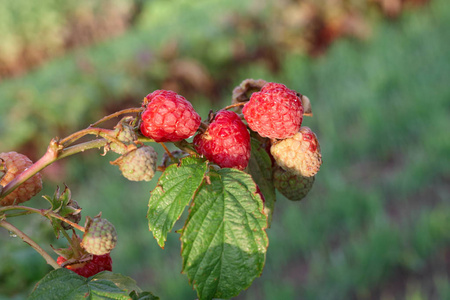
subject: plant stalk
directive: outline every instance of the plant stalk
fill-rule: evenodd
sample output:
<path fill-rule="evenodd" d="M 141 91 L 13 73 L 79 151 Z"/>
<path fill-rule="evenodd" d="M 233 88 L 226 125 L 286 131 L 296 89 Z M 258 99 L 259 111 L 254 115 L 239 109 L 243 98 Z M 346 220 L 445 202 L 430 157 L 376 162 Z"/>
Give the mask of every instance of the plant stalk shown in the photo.
<path fill-rule="evenodd" d="M 1 198 L 7 195 L 24 182 L 49 165 L 62 158 L 90 149 L 95 148 L 99 148 L 106 145 L 107 140 L 103 139 L 98 139 L 79 144 L 65 149 L 64 149 L 55 138 L 50 143 L 50 144 L 45 154 L 37 161 L 22 173 L 18 175 L 10 182 L 4 187 L 0 194 Z"/>
<path fill-rule="evenodd" d="M 54 269 L 56 269 L 60 268 L 60 267 L 54 259 L 42 248 L 27 235 L 16 227 L 10 223 L 4 220 L 0 220 L 0 226 L 11 232 L 12 232 L 21 238 L 24 242 L 28 244 L 34 249 L 46 260 L 47 264 L 51 265 Z"/>

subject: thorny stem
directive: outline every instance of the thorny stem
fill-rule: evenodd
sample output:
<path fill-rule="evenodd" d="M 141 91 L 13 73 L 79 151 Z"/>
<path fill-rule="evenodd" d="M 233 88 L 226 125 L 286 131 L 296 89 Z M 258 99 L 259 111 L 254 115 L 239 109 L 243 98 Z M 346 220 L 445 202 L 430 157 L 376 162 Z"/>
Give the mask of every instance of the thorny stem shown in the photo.
<path fill-rule="evenodd" d="M 25 206 L 14 205 L 10 206 L 0 207 L 0 212 L 3 212 L 11 210 L 25 210 L 27 214 L 36 213 L 41 215 L 45 217 L 53 217 L 58 219 L 66 223 L 83 232 L 85 232 L 85 228 L 57 214 L 50 210 L 44 209 L 38 209 Z M 9 217 L 10 217 L 18 215 L 22 215 L 26 213 L 18 213 L 16 214 L 9 214 L 4 216 Z"/>
<path fill-rule="evenodd" d="M 52 163 L 58 159 L 58 156 L 62 149 L 62 146 L 58 143 L 56 139 L 53 139 L 50 143 L 46 152 L 41 158 L 20 174 L 18 175 L 5 186 L 0 194 L 3 197 L 7 195 L 14 190 L 14 189 L 27 180 L 44 168 Z"/>
<path fill-rule="evenodd" d="M 104 117 L 96 122 L 90 125 L 90 127 L 94 127 L 97 126 L 102 123 L 115 117 L 119 116 L 123 114 L 132 113 L 139 113 L 143 111 L 145 109 L 141 107 L 142 108 L 130 108 L 119 111 Z"/>
<path fill-rule="evenodd" d="M 46 214 L 52 217 L 56 218 L 66 223 L 79 230 L 83 232 L 85 232 L 85 228 L 82 226 L 78 225 L 78 224 L 71 221 L 56 214 L 52 212 L 48 212 L 50 213 Z"/>
<path fill-rule="evenodd" d="M 46 210 L 42 210 L 30 207 L 16 205 L 12 205 L 10 206 L 0 207 L 0 212 L 5 212 L 11 210 L 24 210 L 29 213 L 35 213 L 43 215 L 45 214 L 43 212 Z M 5 215 L 8 217 L 12 216 L 12 214 L 10 215 Z"/>
<path fill-rule="evenodd" d="M 95 148 L 99 148 L 106 145 L 107 140 L 103 139 L 99 139 L 79 144 L 65 149 L 54 139 L 50 143 L 46 153 L 37 161 L 27 169 L 17 176 L 10 182 L 4 187 L 0 194 L 1 198 L 7 195 L 11 192 L 17 187 L 24 182 L 49 165 L 58 160 L 71 155 L 90 149 Z"/>
<path fill-rule="evenodd" d="M 76 132 L 66 137 L 59 142 L 62 145 L 69 145 L 73 143 L 77 140 L 88 134 L 91 134 L 99 136 L 110 136 L 113 131 L 108 129 L 96 128 L 92 128 L 90 127 Z"/>
<path fill-rule="evenodd" d="M 54 259 L 42 248 L 27 235 L 16 227 L 10 223 L 4 220 L 0 220 L 0 226 L 11 232 L 12 232 L 21 238 L 24 242 L 28 244 L 34 249 L 46 260 L 47 264 L 51 265 L 54 269 L 56 269 L 60 268 L 60 267 Z"/>
<path fill-rule="evenodd" d="M 106 145 L 108 142 L 107 140 L 102 138 L 103 139 L 98 139 L 78 144 L 64 149 L 61 153 L 58 158 L 58 160 L 78 153 L 81 152 L 85 152 L 83 151 L 96 148 L 100 148 Z"/>

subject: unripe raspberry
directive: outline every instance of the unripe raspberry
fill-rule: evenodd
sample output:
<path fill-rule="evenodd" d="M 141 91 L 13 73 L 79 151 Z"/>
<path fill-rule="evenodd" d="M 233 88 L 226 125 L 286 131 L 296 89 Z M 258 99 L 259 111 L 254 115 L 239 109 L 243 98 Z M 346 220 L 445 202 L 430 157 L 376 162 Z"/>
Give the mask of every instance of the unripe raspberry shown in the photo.
<path fill-rule="evenodd" d="M 277 164 L 285 170 L 300 176 L 310 177 L 315 175 L 318 171 L 322 163 L 320 148 L 316 135 L 307 127 L 301 127 L 300 131 L 291 138 L 279 141 L 275 143 L 271 146 L 271 152 Z"/>
<path fill-rule="evenodd" d="M 116 125 L 115 130 L 115 135 L 114 137 L 118 140 L 124 144 L 120 145 L 115 143 L 111 143 L 110 148 L 115 152 L 119 154 L 123 154 L 127 152 L 127 150 L 123 145 L 127 146 L 137 140 L 137 137 L 133 127 L 129 124 L 135 118 L 131 117 L 125 117 Z"/>
<path fill-rule="evenodd" d="M 124 177 L 131 181 L 150 181 L 154 176 L 156 171 L 157 155 L 156 151 L 150 146 L 143 146 L 126 153 L 110 164 L 118 165 Z"/>
<path fill-rule="evenodd" d="M 85 232 L 82 239 L 81 245 L 88 253 L 96 255 L 103 255 L 108 253 L 116 246 L 117 238 L 117 233 L 115 228 L 112 223 L 105 219 L 103 219 L 97 216 L 93 219 L 88 217 L 85 228 Z"/>
<path fill-rule="evenodd" d="M 65 218 L 72 222 L 77 224 L 80 222 L 81 218 L 81 208 L 78 203 L 78 202 L 72 199 L 71 198 L 67 204 L 67 208 L 65 209 L 69 208 L 75 212 L 69 214 L 65 216 Z M 69 230 L 73 228 L 72 226 L 65 222 L 61 222 L 63 229 L 68 230 Z"/>
<path fill-rule="evenodd" d="M 263 137 L 275 139 L 285 139 L 293 136 L 299 131 L 303 118 L 303 108 L 300 95 L 293 90 L 288 89 L 285 85 L 271 82 L 264 85 L 261 91 L 253 93 L 250 98 L 250 101 L 245 104 L 242 111 L 249 127 Z"/>
<path fill-rule="evenodd" d="M 174 142 L 182 140 L 194 135 L 201 123 L 201 119 L 190 103 L 182 96 L 172 91 L 161 90 L 157 90 L 145 97 L 144 102 L 145 110 L 141 115 L 142 120 L 140 128 L 143 135 L 152 139 L 158 142 L 170 141 Z"/>
<path fill-rule="evenodd" d="M 273 174 L 273 180 L 275 188 L 288 199 L 294 201 L 299 201 L 303 199 L 308 193 L 311 189 L 315 180 L 315 176 L 307 177 L 302 176 L 291 173 L 286 171 L 279 167 L 277 167 Z"/>
<path fill-rule="evenodd" d="M 204 133 L 196 135 L 193 142 L 197 151 L 211 161 L 223 168 L 234 168 L 242 170 L 246 168 L 248 164 L 250 156 L 250 136 L 246 126 L 241 120 L 237 114 L 231 111 L 221 110 L 216 115 L 214 119 Z"/>
<path fill-rule="evenodd" d="M 6 171 L 0 181 L 0 185 L 4 187 L 16 177 L 32 165 L 34 163 L 26 156 L 16 152 L 8 152 L 6 153 L 0 153 L 0 164 L 3 164 Z M 30 199 L 42 190 L 42 179 L 40 173 L 38 173 L 23 183 L 5 197 L 0 199 L 0 205 L 5 206 L 22 203 Z"/>

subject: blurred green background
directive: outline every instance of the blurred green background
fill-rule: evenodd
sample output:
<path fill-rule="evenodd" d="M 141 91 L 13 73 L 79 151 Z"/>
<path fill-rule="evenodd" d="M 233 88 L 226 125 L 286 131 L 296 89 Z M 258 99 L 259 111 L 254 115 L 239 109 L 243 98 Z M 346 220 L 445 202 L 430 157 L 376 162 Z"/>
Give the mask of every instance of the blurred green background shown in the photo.
<path fill-rule="evenodd" d="M 0 152 L 15 151 L 25 153 L 35 160 L 43 154 L 52 136 L 62 137 L 85 127 L 107 114 L 123 108 L 139 106 L 142 98 L 155 89 L 172 89 L 185 96 L 204 119 L 210 109 L 218 109 L 230 103 L 232 89 L 247 77 L 279 82 L 306 95 L 311 99 L 314 116 L 303 121 L 318 134 L 324 162 L 311 193 L 300 203 L 291 202 L 279 195 L 271 227 L 268 231 L 270 243 L 264 273 L 235 299 L 450 299 L 450 54 L 450 7 L 445 0 L 300 1 L 172 0 L 58 1 L 54 0 L 28 1 L 4 0 L 0 9 Z M 118 156 L 92 151 L 57 162 L 43 171 L 45 187 L 40 195 L 52 194 L 57 186 L 69 185 L 74 199 L 83 207 L 83 217 L 100 212 L 117 227 L 119 244 L 112 253 L 114 271 L 133 277 L 141 287 L 165 299 L 195 299 L 196 295 L 181 272 L 180 244 L 178 234 L 170 233 L 164 250 L 159 248 L 148 229 L 146 216 L 149 193 L 156 183 L 133 183 L 123 178 L 117 168 L 108 163 Z M 0 229 L 0 299 L 23 299 L 50 269 L 42 258 L 20 240 Z M 63 241 L 55 241 L 50 226 L 37 216 L 14 218 L 11 222 L 44 245 L 63 246 Z M 45 208 L 45 200 L 37 196 L 28 205 Z"/>

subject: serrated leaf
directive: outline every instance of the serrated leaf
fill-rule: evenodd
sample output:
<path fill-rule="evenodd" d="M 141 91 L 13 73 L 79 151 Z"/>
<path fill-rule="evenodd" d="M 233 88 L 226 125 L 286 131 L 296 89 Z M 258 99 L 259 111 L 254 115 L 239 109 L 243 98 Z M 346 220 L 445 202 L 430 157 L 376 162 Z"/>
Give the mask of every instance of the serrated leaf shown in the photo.
<path fill-rule="evenodd" d="M 267 217 L 263 212 L 263 205 L 261 197 L 256 192 L 256 186 L 250 175 L 235 169 L 224 168 L 217 171 L 209 171 L 209 182 L 205 181 L 200 188 L 191 206 L 190 212 L 181 236 L 182 245 L 183 273 L 187 275 L 192 285 L 197 291 L 199 299 L 230 298 L 237 295 L 244 289 L 248 288 L 256 277 L 260 276 L 264 266 L 268 240 L 265 230 L 267 226 Z"/>
<path fill-rule="evenodd" d="M 248 167 L 249 172 L 256 183 L 260 187 L 261 192 L 264 196 L 265 200 L 264 210 L 268 217 L 268 223 L 270 228 L 271 222 L 276 199 L 276 195 L 275 188 L 273 183 L 272 162 L 270 157 L 268 153 L 264 148 L 261 143 L 261 142 L 254 138 L 251 138 L 251 154 Z"/>
<path fill-rule="evenodd" d="M 127 292 L 122 290 L 111 281 L 103 279 L 92 279 L 95 277 L 86 278 L 64 268 L 60 268 L 49 273 L 41 280 L 37 284 L 28 299 L 35 300 L 54 300 L 64 299 L 68 300 L 87 299 L 107 299 L 126 300 L 131 299 Z"/>
<path fill-rule="evenodd" d="M 149 227 L 153 234 L 159 245 L 163 248 L 168 234 L 172 229 L 175 223 L 180 217 L 194 195 L 203 180 L 207 165 L 203 160 L 197 157 L 186 157 L 181 160 L 180 165 L 170 165 L 161 176 L 156 187 L 151 194 L 147 216 Z"/>
<path fill-rule="evenodd" d="M 133 291 L 138 292 L 136 293 L 141 293 L 142 291 L 137 285 L 135 280 L 133 278 L 126 276 L 122 275 L 122 274 L 105 271 L 106 272 L 101 272 L 91 277 L 92 281 L 104 279 L 104 280 L 108 280 L 112 282 L 118 287 L 122 290 L 126 291 L 129 293 Z"/>
<path fill-rule="evenodd" d="M 139 293 L 133 292 L 129 294 L 131 295 L 129 296 L 133 299 L 131 300 L 159 300 L 161 299 L 150 292 L 145 292 Z"/>

